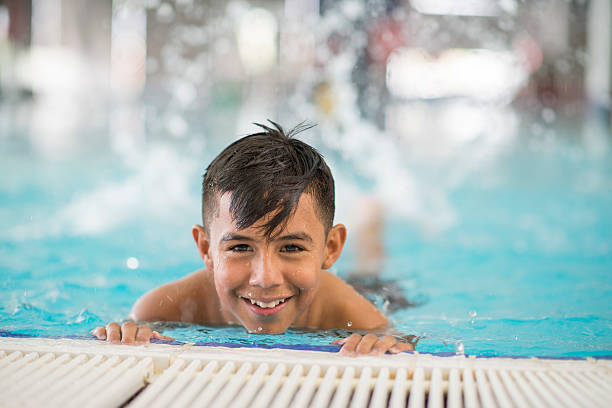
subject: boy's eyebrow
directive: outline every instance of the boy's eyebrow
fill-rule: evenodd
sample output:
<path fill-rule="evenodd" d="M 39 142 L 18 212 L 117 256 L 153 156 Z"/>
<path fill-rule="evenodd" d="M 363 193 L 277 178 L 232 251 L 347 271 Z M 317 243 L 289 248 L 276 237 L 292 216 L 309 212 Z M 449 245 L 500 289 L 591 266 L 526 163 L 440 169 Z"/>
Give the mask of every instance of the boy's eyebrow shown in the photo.
<path fill-rule="evenodd" d="M 226 233 L 221 237 L 221 241 L 223 242 L 230 241 L 254 241 L 254 239 L 250 237 L 242 235 L 230 233 Z"/>
<path fill-rule="evenodd" d="M 311 237 L 311 236 L 306 233 L 302 232 L 301 232 L 290 234 L 284 235 L 276 238 L 274 239 L 278 241 L 283 240 L 297 240 L 306 241 L 311 243 L 313 241 Z"/>
<path fill-rule="evenodd" d="M 274 241 L 291 240 L 295 240 L 306 241 L 312 244 L 313 240 L 312 237 L 306 233 L 302 232 L 297 232 L 299 233 L 294 233 L 281 236 L 274 238 Z M 227 233 L 221 236 L 221 242 L 234 241 L 255 241 L 255 239 L 250 237 L 238 234 L 232 233 Z"/>

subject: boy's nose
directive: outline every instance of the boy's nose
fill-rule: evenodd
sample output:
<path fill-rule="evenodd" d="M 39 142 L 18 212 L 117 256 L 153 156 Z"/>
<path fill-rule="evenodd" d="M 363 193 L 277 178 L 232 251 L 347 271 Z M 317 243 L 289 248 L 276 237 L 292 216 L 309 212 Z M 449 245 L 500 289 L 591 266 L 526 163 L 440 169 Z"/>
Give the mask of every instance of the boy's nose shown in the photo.
<path fill-rule="evenodd" d="M 280 269 L 270 255 L 263 254 L 255 261 L 253 261 L 251 275 L 248 283 L 252 286 L 259 286 L 265 288 L 281 285 L 283 281 L 283 278 Z"/>

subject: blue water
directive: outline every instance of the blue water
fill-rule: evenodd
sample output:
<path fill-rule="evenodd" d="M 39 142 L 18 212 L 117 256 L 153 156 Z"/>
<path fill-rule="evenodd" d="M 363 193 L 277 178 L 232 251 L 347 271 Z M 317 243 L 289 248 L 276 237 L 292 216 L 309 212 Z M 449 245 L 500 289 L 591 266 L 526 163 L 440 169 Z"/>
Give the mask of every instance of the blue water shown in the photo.
<path fill-rule="evenodd" d="M 431 233 L 417 220 L 387 212 L 384 242 L 388 258 L 381 277 L 395 281 L 418 306 L 389 314 L 398 332 L 423 336 L 417 349 L 422 352 L 457 352 L 480 355 L 551 356 L 612 356 L 612 155 L 608 144 L 594 152 L 575 139 L 560 137 L 542 147 L 516 141 L 487 163 L 435 191 L 445 197 L 454 222 Z M 86 143 L 78 143 L 68 152 L 41 151 L 25 136 L 15 134 L 2 140 L 0 168 L 0 330 L 33 335 L 86 335 L 94 326 L 126 317 L 135 299 L 153 287 L 202 267 L 191 238 L 190 227 L 199 221 L 199 185 L 203 169 L 218 150 L 231 140 L 207 136 L 199 140 L 146 140 L 131 149 L 114 145 L 103 136 L 79 135 Z M 327 344 L 346 331 L 308 332 L 297 330 L 274 336 L 248 334 L 240 327 L 220 328 L 183 326 L 167 328 L 164 332 L 180 341 L 256 343 L 263 344 Z M 442 161 L 412 166 L 420 180 L 434 188 L 453 168 L 453 164 Z M 341 276 L 348 276 L 354 265 L 355 248 L 350 246 L 334 270 Z M 352 164 L 333 162 L 338 174 L 350 172 Z M 367 190 L 368 174 L 362 174 L 356 186 Z M 138 258 L 138 269 L 128 269 L 127 258 Z M 342 157 L 320 145 L 322 151 L 332 157 Z M 338 223 L 347 212 L 340 206 Z M 386 309 L 383 298 L 377 300 L 379 307 Z M 340 176 L 337 183 L 354 181 Z"/>

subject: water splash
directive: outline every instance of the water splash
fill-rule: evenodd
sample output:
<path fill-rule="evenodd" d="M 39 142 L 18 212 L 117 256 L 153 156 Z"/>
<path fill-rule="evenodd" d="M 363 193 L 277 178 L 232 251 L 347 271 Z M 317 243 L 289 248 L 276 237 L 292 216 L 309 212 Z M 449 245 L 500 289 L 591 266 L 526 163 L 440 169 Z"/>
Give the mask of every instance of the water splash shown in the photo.
<path fill-rule="evenodd" d="M 461 356 L 465 355 L 464 348 L 464 347 L 463 343 L 459 340 L 456 343 L 456 354 Z"/>
<path fill-rule="evenodd" d="M 471 318 L 471 324 L 473 325 L 475 321 L 476 315 L 477 317 L 477 312 L 472 310 L 472 311 L 469 312 L 469 314 Z"/>

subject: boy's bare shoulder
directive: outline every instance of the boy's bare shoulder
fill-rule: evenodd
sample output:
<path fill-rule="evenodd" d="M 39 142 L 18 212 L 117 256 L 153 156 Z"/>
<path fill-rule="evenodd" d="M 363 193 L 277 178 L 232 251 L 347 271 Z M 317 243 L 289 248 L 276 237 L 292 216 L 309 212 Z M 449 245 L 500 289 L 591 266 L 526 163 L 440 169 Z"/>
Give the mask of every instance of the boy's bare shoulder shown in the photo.
<path fill-rule="evenodd" d="M 388 320 L 380 310 L 368 300 L 362 296 L 351 286 L 335 275 L 327 271 L 322 271 L 320 286 L 320 307 L 322 308 L 321 329 L 336 328 L 344 328 L 358 330 L 371 330 L 384 327 L 388 325 Z"/>
<path fill-rule="evenodd" d="M 207 271 L 203 269 L 192 273 L 183 278 L 165 284 L 151 290 L 138 299 L 134 305 L 130 314 L 131 318 L 137 321 L 172 321 L 194 323 L 211 323 L 211 312 L 217 309 L 213 306 L 217 303 L 214 287 L 208 278 Z"/>

